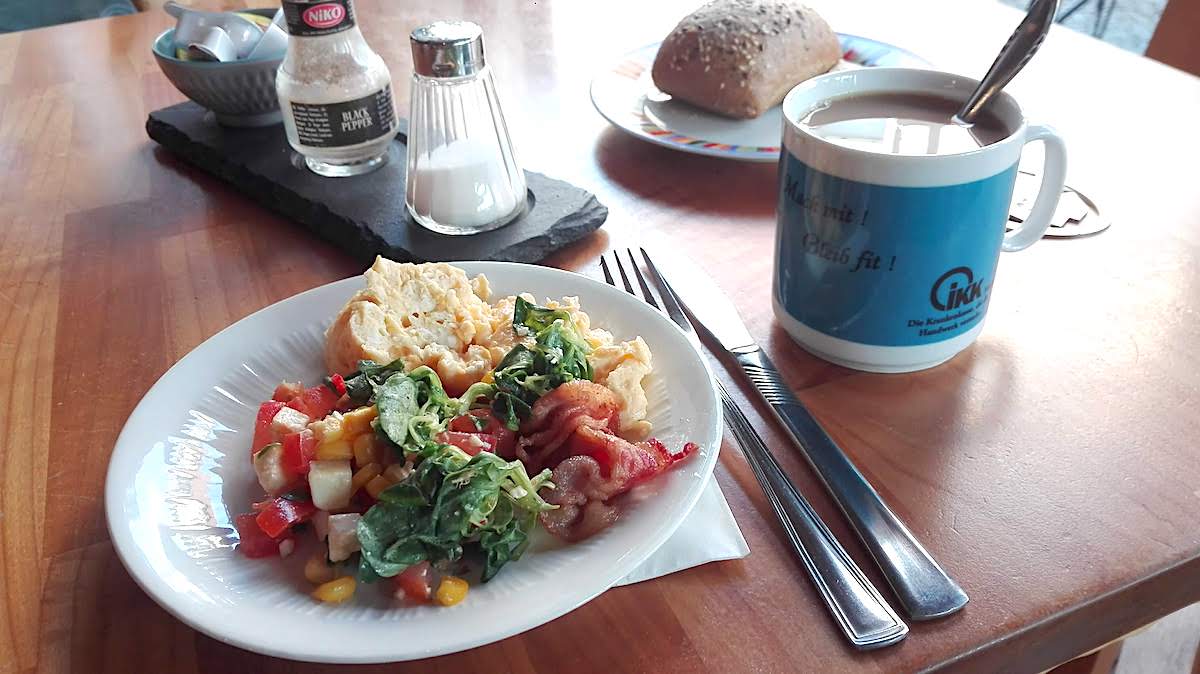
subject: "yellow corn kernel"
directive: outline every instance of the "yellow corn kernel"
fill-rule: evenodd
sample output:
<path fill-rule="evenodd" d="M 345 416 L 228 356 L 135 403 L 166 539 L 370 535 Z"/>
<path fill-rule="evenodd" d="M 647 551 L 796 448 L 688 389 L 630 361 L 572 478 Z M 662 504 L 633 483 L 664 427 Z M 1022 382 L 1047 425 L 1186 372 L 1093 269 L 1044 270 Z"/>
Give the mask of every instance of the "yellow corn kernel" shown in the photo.
<path fill-rule="evenodd" d="M 306 579 L 315 584 L 320 585 L 328 582 L 334 579 L 335 575 L 335 568 L 327 562 L 326 557 L 324 552 L 318 552 L 308 559 L 304 568 L 304 574 Z"/>
<path fill-rule="evenodd" d="M 364 433 L 355 438 L 352 444 L 356 464 L 361 467 L 372 463 L 376 463 L 375 449 L 373 437 L 373 433 Z"/>
<path fill-rule="evenodd" d="M 358 470 L 352 477 L 351 491 L 352 495 L 372 480 L 380 475 L 381 469 L 378 463 L 368 463 Z"/>
<path fill-rule="evenodd" d="M 469 590 L 469 586 L 466 580 L 453 576 L 446 576 L 441 581 L 436 591 L 435 598 L 438 604 L 445 606 L 452 606 L 462 601 L 466 596 Z"/>
<path fill-rule="evenodd" d="M 380 493 L 392 485 L 393 483 L 389 480 L 381 475 L 377 475 L 366 483 L 365 488 L 366 490 L 373 498 L 378 499 Z"/>
<path fill-rule="evenodd" d="M 316 458 L 323 461 L 330 460 L 349 460 L 353 458 L 354 454 L 351 443 L 344 439 L 331 441 L 327 441 L 317 446 Z"/>
<path fill-rule="evenodd" d="M 345 437 L 356 436 L 371 431 L 371 422 L 376 418 L 378 414 L 376 406 L 372 405 L 359 408 L 343 415 L 341 425 Z"/>
<path fill-rule="evenodd" d="M 330 603 L 341 603 L 351 598 L 355 592 L 356 586 L 356 582 L 353 576 L 346 575 L 324 583 L 320 585 L 313 591 L 312 596 L 319 601 Z"/>
<path fill-rule="evenodd" d="M 393 464 L 389 466 L 381 474 L 393 483 L 397 483 L 405 479 L 412 470 L 412 465 L 407 464 Z"/>
<path fill-rule="evenodd" d="M 494 375 L 492 371 L 489 371 L 485 373 L 481 379 L 481 382 L 487 384 L 494 384 Z"/>

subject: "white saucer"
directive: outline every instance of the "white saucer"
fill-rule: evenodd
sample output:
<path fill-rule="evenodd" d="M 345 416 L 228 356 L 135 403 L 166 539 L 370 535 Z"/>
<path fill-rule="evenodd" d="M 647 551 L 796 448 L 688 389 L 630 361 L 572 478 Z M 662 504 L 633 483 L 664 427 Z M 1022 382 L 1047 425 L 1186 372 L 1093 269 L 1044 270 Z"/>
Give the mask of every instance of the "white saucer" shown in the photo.
<path fill-rule="evenodd" d="M 740 120 L 723 117 L 674 99 L 656 88 L 649 73 L 660 43 L 654 43 L 625 55 L 620 61 L 593 78 L 591 86 L 591 97 L 596 108 L 609 122 L 640 139 L 684 152 L 748 161 L 773 162 L 778 160 L 782 123 L 780 108 L 776 106 L 755 119 Z M 917 55 L 898 47 L 866 38 L 838 33 L 843 53 L 842 63 L 834 68 L 890 66 L 929 68 L 931 64 Z"/>

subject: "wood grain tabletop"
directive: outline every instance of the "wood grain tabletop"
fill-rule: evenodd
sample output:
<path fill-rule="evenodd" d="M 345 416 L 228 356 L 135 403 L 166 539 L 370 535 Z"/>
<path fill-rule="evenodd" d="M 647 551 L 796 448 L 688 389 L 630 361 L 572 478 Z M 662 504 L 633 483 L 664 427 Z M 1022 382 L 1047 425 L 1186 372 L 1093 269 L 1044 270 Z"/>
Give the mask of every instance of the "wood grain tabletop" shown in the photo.
<path fill-rule="evenodd" d="M 979 342 L 944 366 L 906 376 L 844 371 L 806 354 L 773 322 L 769 302 L 776 168 L 686 155 L 643 143 L 607 126 L 588 102 L 588 82 L 593 72 L 623 53 L 661 38 L 695 2 L 359 0 L 362 32 L 391 66 L 400 110 L 407 110 L 408 32 L 429 19 L 463 16 L 483 24 L 507 111 L 525 166 L 591 189 L 611 210 L 604 229 L 547 262 L 593 274 L 598 253 L 615 244 L 669 245 L 691 256 L 737 299 L 749 326 L 797 391 L 906 523 L 972 597 L 964 611 L 943 620 L 914 624 L 907 641 L 882 651 L 858 654 L 845 645 L 791 553 L 741 453 L 727 442 L 716 475 L 753 552 L 743 560 L 712 564 L 608 592 L 558 620 L 504 641 L 455 655 L 354 671 L 455 672 L 775 672 L 1042 671 L 1200 599 L 1200 201 L 1194 160 L 1200 155 L 1200 79 L 1056 27 L 1033 63 L 1010 86 L 1032 118 L 1055 125 L 1068 139 L 1071 183 L 1090 194 L 1115 224 L 1097 237 L 1045 242 L 1002 259 L 986 328 Z M 357 273 L 365 266 L 157 149 L 142 129 L 148 112 L 184 99 L 157 70 L 149 46 L 170 18 L 151 13 L 0 36 L 0 672 L 320 672 L 346 669 L 273 659 L 240 650 L 187 628 L 144 594 L 121 565 L 110 542 L 102 507 L 107 459 L 126 417 L 155 380 L 190 349 L 237 319 L 295 293 Z M 900 44 L 948 70 L 981 75 L 1020 17 L 1016 12 L 986 1 L 834 2 L 815 3 L 837 30 Z M 887 587 L 802 459 L 783 450 L 780 461 L 877 586 Z M 753 423 L 775 444 L 782 435 L 747 401 Z"/>

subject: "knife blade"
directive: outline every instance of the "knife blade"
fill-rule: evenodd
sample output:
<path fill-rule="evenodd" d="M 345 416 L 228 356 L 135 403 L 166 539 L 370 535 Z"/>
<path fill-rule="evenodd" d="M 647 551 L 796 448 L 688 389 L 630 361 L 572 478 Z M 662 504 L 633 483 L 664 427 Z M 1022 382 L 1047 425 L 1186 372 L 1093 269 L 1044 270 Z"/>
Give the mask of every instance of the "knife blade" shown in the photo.
<path fill-rule="evenodd" d="M 654 256 L 665 281 L 679 298 L 699 332 L 718 344 L 733 359 L 816 472 L 880 568 L 906 612 L 915 620 L 928 620 L 955 613 L 968 602 L 968 597 L 888 506 L 844 452 L 792 392 L 771 360 L 751 336 L 733 303 L 709 276 L 693 263 L 685 264 L 656 251 Z"/>

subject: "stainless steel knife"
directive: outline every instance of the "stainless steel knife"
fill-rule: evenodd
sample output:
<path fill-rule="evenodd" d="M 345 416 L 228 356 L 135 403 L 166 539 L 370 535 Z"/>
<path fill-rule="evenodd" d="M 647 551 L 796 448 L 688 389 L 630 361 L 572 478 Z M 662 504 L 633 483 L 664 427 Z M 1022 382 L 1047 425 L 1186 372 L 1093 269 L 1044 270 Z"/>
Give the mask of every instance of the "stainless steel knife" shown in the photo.
<path fill-rule="evenodd" d="M 753 340 L 732 302 L 708 276 L 694 264 L 684 264 L 656 251 L 654 259 L 666 281 L 679 297 L 698 329 L 720 344 L 735 361 L 813 467 L 879 566 L 908 615 L 915 620 L 928 620 L 948 615 L 962 608 L 969 598 L 891 510 L 852 462 L 792 392 L 768 356 Z"/>

